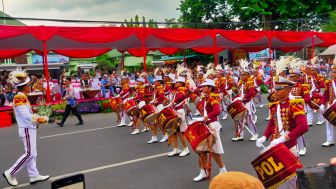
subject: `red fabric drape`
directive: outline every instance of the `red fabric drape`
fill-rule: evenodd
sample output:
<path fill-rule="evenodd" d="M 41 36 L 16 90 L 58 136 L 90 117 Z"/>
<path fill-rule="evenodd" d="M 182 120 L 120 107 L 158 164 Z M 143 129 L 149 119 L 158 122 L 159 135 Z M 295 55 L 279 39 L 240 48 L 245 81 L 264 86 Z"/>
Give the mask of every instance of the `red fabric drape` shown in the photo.
<path fill-rule="evenodd" d="M 89 58 L 98 56 L 106 53 L 110 51 L 112 49 L 103 49 L 89 50 L 86 49 L 82 50 L 52 50 L 56 53 L 65 56 L 76 58 Z"/>
<path fill-rule="evenodd" d="M 138 57 L 142 57 L 144 53 L 144 50 L 140 48 L 136 49 L 127 49 L 128 53 L 129 53 L 133 56 Z M 146 55 L 149 51 L 149 49 L 145 49 L 145 50 Z"/>
<path fill-rule="evenodd" d="M 15 37 L 29 33 L 28 32 L 28 27 L 22 26 L 5 26 L 1 25 L 0 28 L 0 39 L 6 39 L 10 38 Z"/>
<path fill-rule="evenodd" d="M 175 54 L 180 50 L 177 48 L 159 48 L 159 51 L 162 53 L 166 55 L 171 55 Z"/>
<path fill-rule="evenodd" d="M 73 27 L 69 28 L 63 27 L 57 32 L 58 35 L 65 38 L 77 41 L 84 42 L 98 43 L 103 42 L 111 42 L 120 40 L 129 37 L 134 34 L 137 34 L 138 32 L 136 28 L 116 27 Z"/>
<path fill-rule="evenodd" d="M 148 30 L 149 34 L 161 39 L 164 40 L 171 42 L 180 42 L 178 43 L 188 42 L 196 40 L 198 40 L 207 36 L 210 36 L 210 30 L 194 29 L 179 28 L 179 29 L 164 28 L 156 29 L 148 28 Z"/>
<path fill-rule="evenodd" d="M 266 36 L 264 32 L 262 31 L 258 31 L 240 30 L 217 30 L 216 32 L 226 38 L 232 41 L 239 43 L 250 43 L 255 42 L 260 40 L 261 38 Z"/>
<path fill-rule="evenodd" d="M 269 37 L 272 38 L 276 38 L 280 40 L 281 41 L 289 43 L 295 43 L 303 41 L 307 39 L 308 38 L 312 37 L 314 34 L 314 32 L 302 32 L 284 31 L 267 31 Z"/>
<path fill-rule="evenodd" d="M 22 55 L 27 53 L 31 51 L 30 49 L 26 50 L 0 50 L 0 58 L 2 59 L 6 58 L 10 58 Z"/>

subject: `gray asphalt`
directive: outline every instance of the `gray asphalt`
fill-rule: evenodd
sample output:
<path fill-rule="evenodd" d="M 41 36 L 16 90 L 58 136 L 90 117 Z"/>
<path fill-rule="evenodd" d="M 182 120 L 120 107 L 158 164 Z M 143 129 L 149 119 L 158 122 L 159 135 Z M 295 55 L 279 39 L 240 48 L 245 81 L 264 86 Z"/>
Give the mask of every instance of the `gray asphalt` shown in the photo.
<path fill-rule="evenodd" d="M 150 132 L 142 133 L 135 136 L 130 135 L 131 127 L 110 127 L 116 125 L 116 117 L 114 113 L 101 113 L 83 115 L 85 126 L 74 126 L 77 121 L 74 116 L 70 117 L 62 128 L 52 124 L 46 125 L 38 129 L 38 168 L 41 174 L 49 174 L 52 178 L 72 173 L 89 170 L 85 175 L 86 186 L 90 189 L 133 189 L 146 188 L 161 189 L 208 188 L 209 181 L 195 183 L 191 180 L 199 173 L 197 154 L 193 153 L 186 157 L 169 157 L 162 155 L 158 157 L 130 162 L 129 161 L 169 152 L 172 149 L 165 144 L 149 144 L 145 143 L 150 139 Z M 223 157 L 228 171 L 241 171 L 257 176 L 250 162 L 259 155 L 259 149 L 255 146 L 255 142 L 248 141 L 250 135 L 246 132 L 244 141 L 235 143 L 231 141 L 234 131 L 232 118 L 220 122 L 223 126 L 221 137 L 225 153 Z M 308 148 L 307 155 L 300 158 L 305 167 L 311 167 L 320 162 L 328 162 L 329 158 L 336 156 L 335 147 L 324 148 L 320 145 L 325 141 L 325 126 L 312 126 L 306 136 Z M 17 133 L 17 125 L 8 128 L 0 129 L 0 171 L 2 172 L 12 165 L 23 152 L 23 147 Z M 257 124 L 259 135 L 263 133 L 267 123 L 264 119 L 268 113 L 267 105 L 262 108 L 258 108 L 258 120 Z M 50 188 L 51 180 L 31 186 L 29 185 L 21 188 L 34 188 L 43 189 Z M 23 184 L 30 181 L 24 168 L 17 176 L 19 183 Z M 218 174 L 218 168 L 214 161 L 212 176 Z M 0 183 L 0 188 L 9 187 L 2 177 Z M 112 165 L 108 168 L 97 170 L 90 170 L 98 167 Z M 84 131 L 97 128 L 105 128 L 98 130 Z M 70 132 L 86 131 L 77 133 Z M 66 135 L 57 134 L 71 133 Z M 127 163 L 115 165 L 123 162 Z"/>

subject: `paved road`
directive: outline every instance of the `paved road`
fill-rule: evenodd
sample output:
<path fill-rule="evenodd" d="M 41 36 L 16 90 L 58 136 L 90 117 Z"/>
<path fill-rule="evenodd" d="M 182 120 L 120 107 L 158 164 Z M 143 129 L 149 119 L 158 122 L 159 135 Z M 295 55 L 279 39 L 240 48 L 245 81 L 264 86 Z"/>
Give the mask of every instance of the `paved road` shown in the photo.
<path fill-rule="evenodd" d="M 87 188 L 94 189 L 111 188 L 116 189 L 129 189 L 150 188 L 161 189 L 208 188 L 209 181 L 194 183 L 191 179 L 199 174 L 197 154 L 193 153 L 183 158 L 175 157 L 169 158 L 164 154 L 172 150 L 165 144 L 150 144 L 145 143 L 150 139 L 150 133 L 145 133 L 135 136 L 130 135 L 131 127 L 116 128 L 116 116 L 112 113 L 84 115 L 85 126 L 74 126 L 77 121 L 75 117 L 70 117 L 63 128 L 52 125 L 46 125 L 38 130 L 38 167 L 41 174 L 49 174 L 55 179 L 71 173 L 84 172 Z M 221 122 L 223 127 L 221 135 L 225 153 L 224 160 L 228 170 L 243 171 L 256 176 L 250 162 L 258 156 L 259 151 L 254 142 L 245 141 L 236 143 L 231 141 L 234 131 L 232 118 Z M 308 154 L 301 159 L 305 167 L 312 166 L 319 162 L 327 162 L 330 157 L 336 156 L 335 147 L 323 148 L 320 144 L 324 142 L 325 130 L 324 126 L 312 126 L 306 137 L 308 148 Z M 0 129 L 0 168 L 1 172 L 13 164 L 24 150 L 18 137 L 16 124 L 12 128 Z M 43 189 L 50 188 L 50 181 L 31 186 L 25 183 L 29 181 L 26 170 L 22 170 L 17 176 L 21 188 L 34 188 Z M 267 123 L 264 119 L 269 111 L 265 107 L 258 109 L 258 127 L 259 133 L 263 132 Z M 0 188 L 8 187 L 6 180 L 0 178 Z M 213 161 L 213 175 L 218 173 L 218 168 Z M 246 133 L 246 139 L 251 137 Z"/>

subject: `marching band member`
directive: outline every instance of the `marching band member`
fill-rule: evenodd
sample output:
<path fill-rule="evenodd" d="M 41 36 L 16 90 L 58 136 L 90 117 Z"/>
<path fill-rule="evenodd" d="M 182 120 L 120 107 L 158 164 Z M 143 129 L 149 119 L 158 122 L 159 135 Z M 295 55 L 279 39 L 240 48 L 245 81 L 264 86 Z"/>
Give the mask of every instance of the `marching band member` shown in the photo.
<path fill-rule="evenodd" d="M 174 108 L 177 112 L 182 121 L 178 131 L 171 136 L 173 141 L 173 146 L 174 150 L 169 153 L 168 154 L 169 157 L 173 156 L 178 155 L 181 157 L 183 157 L 189 154 L 189 149 L 186 143 L 186 139 L 184 135 L 184 131 L 187 129 L 187 125 L 185 116 L 185 112 L 184 108 L 186 103 L 186 100 L 187 96 L 186 95 L 187 91 L 184 85 L 185 85 L 185 78 L 180 76 L 174 81 L 175 85 L 174 83 L 176 90 L 175 97 L 173 102 L 173 106 Z M 181 152 L 178 148 L 178 141 L 177 136 L 178 136 L 180 140 L 183 147 L 183 149 Z"/>
<path fill-rule="evenodd" d="M 154 93 L 155 98 L 151 103 L 153 102 L 156 107 L 156 113 L 159 113 L 163 108 L 163 104 L 166 99 L 164 89 L 162 85 L 162 76 L 156 76 L 153 81 L 154 81 L 155 90 Z M 157 136 L 157 125 L 152 125 L 152 130 L 151 128 L 152 136 L 151 140 L 146 143 L 150 144 L 155 143 L 158 141 Z M 166 142 L 168 140 L 168 136 L 167 133 L 165 133 L 161 127 L 159 127 L 163 134 L 163 138 L 160 141 L 160 143 Z"/>
<path fill-rule="evenodd" d="M 25 153 L 17 160 L 15 164 L 3 173 L 3 175 L 9 185 L 13 186 L 17 186 L 18 182 L 15 176 L 23 167 L 26 167 L 30 178 L 30 184 L 34 184 L 38 182 L 44 181 L 49 179 L 49 175 L 44 176 L 40 175 L 36 165 L 37 153 L 36 143 L 37 125 L 39 123 L 47 122 L 47 120 L 41 116 L 33 113 L 31 106 L 26 95 L 31 92 L 30 79 L 26 72 L 20 70 L 16 70 L 9 74 L 9 82 L 16 86 L 19 92 L 15 96 L 13 100 L 13 107 L 18 127 L 18 132 L 22 142 L 23 142 L 24 146 Z"/>
<path fill-rule="evenodd" d="M 202 99 L 205 100 L 205 106 L 203 115 L 203 119 L 206 123 L 212 134 L 215 139 L 213 144 L 211 146 L 211 152 L 214 159 L 220 169 L 218 173 L 223 173 L 227 171 L 223 162 L 222 158 L 222 154 L 224 154 L 223 146 L 222 145 L 220 135 L 220 130 L 222 127 L 218 120 L 218 117 L 220 113 L 220 100 L 219 95 L 214 93 L 215 89 L 215 82 L 209 79 L 205 79 L 207 80 L 203 83 L 201 85 L 203 93 L 206 96 Z M 200 160 L 200 166 L 201 170 L 199 175 L 193 179 L 196 182 L 200 181 L 208 177 L 207 168 L 207 156 L 206 152 L 199 152 Z"/>
<path fill-rule="evenodd" d="M 289 80 L 279 76 L 279 80 L 275 86 L 275 95 L 278 101 L 274 102 L 269 105 L 271 109 L 271 119 L 262 137 L 256 141 L 256 145 L 260 148 L 267 139 L 271 140 L 270 146 L 275 146 L 278 144 L 283 143 L 290 149 L 293 154 L 297 156 L 296 144 L 297 138 L 301 136 L 308 131 L 308 127 L 307 120 L 305 115 L 304 106 L 304 99 L 296 99 L 290 100 L 289 96 L 291 89 L 295 84 L 295 83 Z M 296 188 L 296 177 L 291 179 L 279 187 L 281 188 L 292 189 Z"/>
<path fill-rule="evenodd" d="M 145 94 L 145 87 L 142 85 L 145 83 L 145 79 L 143 77 L 139 77 L 137 80 L 137 88 L 135 93 L 136 93 L 135 99 L 138 105 L 138 106 L 140 110 L 141 106 L 145 105 L 145 100 L 144 102 Z M 133 115 L 132 118 L 135 130 L 131 133 L 131 135 L 135 135 L 140 133 L 141 118 L 140 120 L 139 115 Z M 145 128 L 143 129 L 146 129 L 146 125 Z"/>
<path fill-rule="evenodd" d="M 325 85 L 326 89 L 323 96 L 323 105 L 321 105 L 321 111 L 323 112 L 326 106 L 326 108 L 328 108 L 332 106 L 332 105 L 336 103 L 336 67 L 334 66 L 332 70 L 331 77 L 331 79 L 330 80 L 326 80 Z M 324 147 L 334 146 L 334 131 L 333 126 L 328 120 L 326 123 L 326 130 L 327 140 L 321 145 Z"/>
<path fill-rule="evenodd" d="M 237 86 L 241 89 L 236 97 L 234 97 L 234 101 L 236 99 L 242 99 L 243 102 L 248 112 L 243 121 L 238 124 L 238 128 L 242 128 L 241 131 L 236 133 L 236 137 L 232 138 L 232 141 L 240 141 L 244 139 L 244 127 L 241 125 L 246 123 L 243 122 L 246 122 L 248 127 L 249 127 L 253 134 L 249 141 L 254 141 L 258 139 L 258 134 L 256 126 L 256 116 L 253 111 L 251 103 L 252 99 L 256 94 L 256 90 L 254 86 L 254 82 L 249 73 L 246 69 L 242 74 L 240 80 L 240 84 Z"/>
<path fill-rule="evenodd" d="M 316 106 L 317 103 L 319 106 L 322 100 L 322 96 L 320 92 L 321 89 L 324 88 L 324 80 L 318 77 L 317 70 L 318 69 L 311 68 L 306 76 L 306 83 L 310 85 L 310 90 L 311 102 L 307 104 L 310 106 L 307 106 L 307 117 L 308 125 L 311 126 L 313 125 L 314 115 L 314 113 L 317 107 Z M 317 112 L 318 120 L 316 124 L 318 125 L 322 125 L 324 123 L 324 119 L 321 113 Z"/>
<path fill-rule="evenodd" d="M 130 95 L 130 93 L 129 78 L 127 77 L 123 78 L 122 77 L 121 83 L 122 89 L 119 96 L 122 98 L 124 104 L 126 100 Z M 121 127 L 127 125 L 125 120 L 126 120 L 126 114 L 125 109 L 122 109 L 121 112 L 121 117 L 119 111 L 116 111 L 117 116 L 120 121 L 120 123 L 116 126 Z M 132 122 L 129 124 L 128 125 L 132 125 Z"/>
<path fill-rule="evenodd" d="M 290 80 L 294 82 L 295 82 L 295 84 L 292 88 L 289 95 L 290 100 L 297 98 L 304 99 L 304 104 L 306 105 L 310 100 L 309 90 L 308 87 L 302 86 L 301 82 L 300 84 L 301 72 L 297 69 L 292 69 L 290 72 Z M 302 156 L 306 154 L 306 143 L 303 135 L 299 137 L 297 141 L 299 154 L 300 155 Z"/>

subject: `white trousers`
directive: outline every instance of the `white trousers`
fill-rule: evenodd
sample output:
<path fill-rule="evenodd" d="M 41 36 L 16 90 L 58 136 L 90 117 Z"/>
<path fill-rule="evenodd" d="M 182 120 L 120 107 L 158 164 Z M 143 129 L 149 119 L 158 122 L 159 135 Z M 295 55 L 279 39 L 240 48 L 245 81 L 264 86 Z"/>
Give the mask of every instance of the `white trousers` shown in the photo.
<path fill-rule="evenodd" d="M 314 109 L 311 109 L 307 104 L 307 119 L 308 125 L 313 125 L 314 117 Z M 317 120 L 318 122 L 323 121 L 324 117 L 323 116 L 320 112 L 317 111 Z"/>
<path fill-rule="evenodd" d="M 328 121 L 326 121 L 326 127 L 327 141 L 330 142 L 334 142 L 334 128 L 333 128 L 334 126 Z"/>
<path fill-rule="evenodd" d="M 19 136 L 21 139 L 24 145 L 25 152 L 16 162 L 9 170 L 11 175 L 14 176 L 24 167 L 26 166 L 28 172 L 28 176 L 31 177 L 35 177 L 39 175 L 36 165 L 37 152 L 36 145 L 36 129 L 20 128 L 19 129 Z"/>

